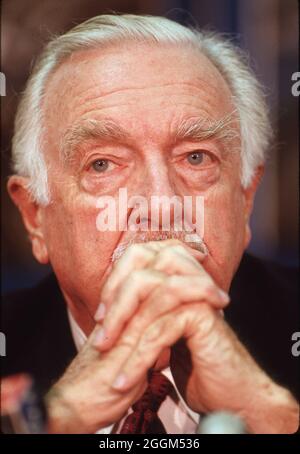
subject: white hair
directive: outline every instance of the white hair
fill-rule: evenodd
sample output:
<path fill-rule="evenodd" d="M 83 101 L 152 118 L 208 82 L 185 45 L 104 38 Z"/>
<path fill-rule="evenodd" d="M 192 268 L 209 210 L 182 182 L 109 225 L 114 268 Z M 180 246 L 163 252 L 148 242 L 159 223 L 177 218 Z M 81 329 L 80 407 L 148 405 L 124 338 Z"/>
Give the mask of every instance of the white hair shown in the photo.
<path fill-rule="evenodd" d="M 50 199 L 43 145 L 42 111 L 41 104 L 45 91 L 46 83 L 49 77 L 64 60 L 76 51 L 95 48 L 128 41 L 159 43 L 174 43 L 181 46 L 190 45 L 200 50 L 215 66 L 228 84 L 239 119 L 241 142 L 241 183 L 246 188 L 251 181 L 257 166 L 264 162 L 271 135 L 271 128 L 263 91 L 258 81 L 249 67 L 246 56 L 242 51 L 221 35 L 183 26 L 164 17 L 129 15 L 101 15 L 90 19 L 72 29 L 63 35 L 56 37 L 48 43 L 34 67 L 19 105 L 15 122 L 15 130 L 12 147 L 13 167 L 17 174 L 29 177 L 28 187 L 34 199 L 41 204 L 48 204 Z"/>

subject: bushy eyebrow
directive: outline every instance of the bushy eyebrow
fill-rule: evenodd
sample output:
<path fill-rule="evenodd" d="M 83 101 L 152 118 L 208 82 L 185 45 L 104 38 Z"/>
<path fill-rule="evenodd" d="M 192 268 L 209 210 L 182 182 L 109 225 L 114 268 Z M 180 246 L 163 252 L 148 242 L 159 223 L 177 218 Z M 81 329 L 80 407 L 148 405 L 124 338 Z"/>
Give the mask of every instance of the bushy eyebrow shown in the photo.
<path fill-rule="evenodd" d="M 82 120 L 76 124 L 72 125 L 65 133 L 62 138 L 60 148 L 61 155 L 64 161 L 69 161 L 78 146 L 84 142 L 92 139 L 105 141 L 106 142 L 110 141 L 121 142 L 129 139 L 129 136 L 128 132 L 115 122 L 109 119 L 103 119 L 99 120 L 91 119 L 85 119 L 87 120 Z"/>
<path fill-rule="evenodd" d="M 60 151 L 63 161 L 68 161 L 73 158 L 73 155 L 80 144 L 86 141 L 94 139 L 106 142 L 117 142 L 121 143 L 127 141 L 132 141 L 133 137 L 129 132 L 110 119 L 85 119 L 71 126 L 64 134 L 61 141 Z M 235 124 L 236 119 L 234 110 L 233 112 L 225 116 L 218 120 L 210 120 L 199 117 L 193 117 L 182 121 L 171 131 L 171 135 L 174 139 L 174 143 L 185 140 L 200 141 L 209 139 L 230 140 L 235 139 L 239 135 Z"/>
<path fill-rule="evenodd" d="M 239 137 L 239 132 L 236 123 L 236 109 L 229 114 L 217 120 L 210 120 L 199 117 L 194 117 L 190 119 L 183 120 L 178 126 L 177 124 L 174 133 L 175 142 L 185 140 L 200 141 L 215 138 L 213 139 L 226 140 L 232 140 Z"/>

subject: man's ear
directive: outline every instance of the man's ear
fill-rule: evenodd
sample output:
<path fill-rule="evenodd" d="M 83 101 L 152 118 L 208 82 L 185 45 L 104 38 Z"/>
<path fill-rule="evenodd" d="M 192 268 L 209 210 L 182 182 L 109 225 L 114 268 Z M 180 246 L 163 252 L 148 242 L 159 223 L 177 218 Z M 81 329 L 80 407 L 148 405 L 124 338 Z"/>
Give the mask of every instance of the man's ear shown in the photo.
<path fill-rule="evenodd" d="M 245 206 L 245 226 L 246 230 L 245 235 L 245 247 L 247 247 L 250 242 L 251 238 L 251 231 L 249 223 L 253 207 L 254 200 L 257 189 L 262 179 L 264 172 L 264 164 L 256 168 L 254 175 L 250 184 L 247 188 L 243 189 L 244 194 Z"/>
<path fill-rule="evenodd" d="M 45 241 L 42 223 L 42 213 L 43 207 L 34 201 L 28 187 L 29 179 L 18 175 L 9 176 L 7 187 L 10 197 L 18 208 L 22 216 L 23 221 L 30 238 L 32 246 L 32 251 L 34 256 L 40 263 L 45 264 L 49 261 L 48 253 Z"/>

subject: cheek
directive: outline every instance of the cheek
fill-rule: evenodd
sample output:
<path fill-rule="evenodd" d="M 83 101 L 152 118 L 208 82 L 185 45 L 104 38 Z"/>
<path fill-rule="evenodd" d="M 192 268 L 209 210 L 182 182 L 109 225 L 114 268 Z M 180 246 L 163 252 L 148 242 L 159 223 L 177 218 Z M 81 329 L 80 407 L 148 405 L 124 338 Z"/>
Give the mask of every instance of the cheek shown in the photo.
<path fill-rule="evenodd" d="M 242 192 L 238 190 L 224 193 L 221 195 L 215 194 L 205 200 L 204 239 L 208 247 L 209 253 L 207 264 L 214 278 L 222 285 L 227 288 L 238 265 L 244 250 L 246 229 L 244 209 L 245 210 Z"/>
<path fill-rule="evenodd" d="M 80 289 L 81 294 L 84 290 L 95 288 L 99 293 L 104 275 L 111 262 L 111 257 L 117 243 L 119 234 L 116 232 L 98 232 L 96 225 L 96 220 L 99 210 L 95 206 L 83 207 L 78 204 L 76 208 L 59 204 L 53 204 L 47 215 L 47 219 L 46 240 L 51 264 L 60 282 L 65 289 Z"/>

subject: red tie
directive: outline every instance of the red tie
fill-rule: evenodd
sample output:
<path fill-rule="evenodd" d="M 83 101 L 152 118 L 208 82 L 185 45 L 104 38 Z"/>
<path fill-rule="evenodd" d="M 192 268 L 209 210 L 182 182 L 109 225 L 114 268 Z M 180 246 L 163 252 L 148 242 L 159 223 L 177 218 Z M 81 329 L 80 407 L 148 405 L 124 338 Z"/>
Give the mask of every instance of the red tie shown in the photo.
<path fill-rule="evenodd" d="M 151 371 L 150 374 L 148 387 L 140 399 L 132 406 L 133 411 L 134 412 L 127 416 L 120 431 L 121 434 L 165 434 L 166 431 L 157 413 L 162 403 L 171 391 L 173 387 L 171 383 L 164 375 L 157 371 Z"/>

